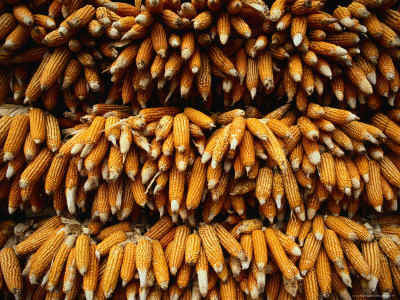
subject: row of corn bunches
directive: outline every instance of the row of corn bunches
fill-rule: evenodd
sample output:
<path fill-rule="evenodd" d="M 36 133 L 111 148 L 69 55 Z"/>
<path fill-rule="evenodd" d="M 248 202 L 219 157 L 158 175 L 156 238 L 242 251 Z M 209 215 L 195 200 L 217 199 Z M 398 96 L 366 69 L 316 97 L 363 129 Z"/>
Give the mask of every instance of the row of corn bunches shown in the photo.
<path fill-rule="evenodd" d="M 96 221 L 86 221 L 84 225 L 73 219 L 53 217 L 38 221 L 30 220 L 17 224 L 12 221 L 1 221 L 0 287 L 10 292 L 18 299 L 63 299 L 80 299 L 84 296 L 88 299 L 171 299 L 252 299 L 308 299 L 315 300 L 323 298 L 349 300 L 380 296 L 385 300 L 400 294 L 400 216 L 388 215 L 366 220 L 358 216 L 354 221 L 345 217 L 323 216 L 319 215 L 312 221 L 299 221 L 296 217 L 267 229 L 259 219 L 247 219 L 231 223 L 228 219 L 217 223 L 192 226 L 174 224 L 169 217 L 163 217 L 151 227 L 146 225 L 134 225 L 126 221 L 107 227 Z"/>
<path fill-rule="evenodd" d="M 39 103 L 49 110 L 54 109 L 60 98 L 71 112 L 104 98 L 107 103 L 130 104 L 136 112 L 145 106 L 150 99 L 158 98 L 158 103 L 166 104 L 172 98 L 185 98 L 196 103 L 194 99 L 204 99 L 206 108 L 219 101 L 228 106 L 242 100 L 246 103 L 254 98 L 261 104 L 265 103 L 265 95 L 295 101 L 300 110 L 306 108 L 308 97 L 312 95 L 326 105 L 334 101 L 344 108 L 348 106 L 354 109 L 359 102 L 374 110 L 385 104 L 398 105 L 399 99 L 400 76 L 396 66 L 400 56 L 400 12 L 393 7 L 395 0 L 357 0 L 346 6 L 336 8 L 331 15 L 323 10 L 327 1 L 295 0 L 275 0 L 269 8 L 262 0 L 194 0 L 182 3 L 177 0 L 157 0 L 135 1 L 135 5 L 107 0 L 91 0 L 89 5 L 85 0 L 63 1 L 4 1 L 0 5 L 0 65 L 0 99 L 16 103 Z M 225 96 L 216 98 L 212 93 L 212 87 Z"/>
<path fill-rule="evenodd" d="M 81 117 L 83 123 L 62 130 L 67 135 L 63 142 L 57 118 L 36 108 L 31 109 L 18 106 L 14 110 L 4 109 L 8 114 L 0 119 L 0 143 L 1 147 L 0 184 L 1 198 L 8 198 L 8 209 L 11 214 L 20 207 L 39 211 L 46 206 L 46 194 L 59 215 L 65 210 L 74 215 L 79 208 L 90 213 L 92 217 L 107 222 L 115 215 L 122 220 L 146 207 L 152 212 L 170 215 L 175 222 L 181 219 L 193 225 L 197 223 L 200 205 L 202 222 L 212 222 L 216 216 L 229 214 L 233 218 L 246 218 L 247 208 L 252 207 L 273 224 L 275 217 L 282 222 L 288 209 L 293 211 L 300 220 L 312 220 L 318 211 L 337 216 L 344 210 L 351 219 L 362 208 L 359 201 L 365 201 L 373 212 L 397 211 L 397 200 L 400 178 L 400 110 L 394 109 L 386 116 L 381 113 L 373 114 L 370 125 L 359 121 L 357 116 L 348 111 L 310 103 L 304 113 L 300 113 L 288 103 L 264 116 L 255 107 L 245 110 L 236 109 L 210 116 L 192 108 L 163 107 L 142 109 L 137 116 L 129 116 L 126 106 L 98 104 L 91 109 L 92 114 Z"/>

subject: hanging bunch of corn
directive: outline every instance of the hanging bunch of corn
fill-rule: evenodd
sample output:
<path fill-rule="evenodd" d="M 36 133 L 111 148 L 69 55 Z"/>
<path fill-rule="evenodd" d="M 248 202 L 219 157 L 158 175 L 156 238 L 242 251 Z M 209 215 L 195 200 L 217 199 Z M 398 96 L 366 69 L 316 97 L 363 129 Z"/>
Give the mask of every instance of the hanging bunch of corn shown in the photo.
<path fill-rule="evenodd" d="M 305 0 L 292 1 L 276 0 L 268 5 L 260 0 L 204 1 L 181 2 L 177 1 L 137 1 L 134 5 L 122 2 L 96 1 L 87 4 L 83 1 L 56 1 L 35 1 L 27 4 L 11 1 L 0 8 L 0 65 L 0 100 L 9 99 L 15 103 L 39 103 L 49 110 L 54 109 L 60 97 L 70 111 L 84 110 L 97 99 L 104 98 L 108 104 L 121 103 L 131 105 L 136 112 L 155 97 L 157 103 L 166 104 L 172 99 L 184 98 L 192 105 L 199 99 L 205 100 L 208 108 L 222 93 L 224 105 L 228 106 L 243 100 L 247 103 L 252 99 L 262 105 L 267 94 L 271 99 L 282 98 L 295 101 L 300 110 L 305 109 L 309 96 L 315 96 L 324 106 L 334 101 L 342 108 L 348 105 L 353 109 L 360 104 L 376 110 L 384 104 L 398 105 L 399 76 L 396 66 L 399 56 L 400 13 L 392 7 L 396 1 L 360 1 L 336 8 L 331 14 L 325 11 L 326 2 Z M 102 83 L 111 83 L 111 87 Z"/>
<path fill-rule="evenodd" d="M 77 207 L 106 223 L 115 214 L 121 221 L 145 206 L 161 215 L 168 214 L 176 221 L 180 218 L 196 224 L 196 210 L 201 204 L 203 222 L 211 222 L 219 213 L 227 213 L 246 218 L 247 207 L 258 207 L 260 213 L 273 223 L 276 216 L 282 221 L 289 207 L 301 220 L 312 219 L 321 206 L 337 217 L 343 209 L 351 217 L 357 213 L 361 198 L 378 211 L 397 210 L 397 192 L 400 186 L 399 128 L 396 110 L 392 110 L 387 117 L 382 114 L 372 116 L 372 124 L 361 122 L 357 116 L 348 111 L 310 103 L 303 114 L 287 104 L 263 116 L 255 107 L 245 111 L 238 109 L 210 116 L 192 108 L 180 109 L 173 107 L 142 109 L 137 116 L 130 116 L 123 105 L 97 104 L 91 110 L 92 114 L 82 117 L 83 123 L 64 130 L 68 138 L 62 144 L 56 118 L 37 109 L 30 110 L 28 115 L 4 116 L 0 120 L 4 134 L 4 150 L 3 178 L 0 182 L 4 187 L 4 197 L 8 197 L 10 213 L 29 201 L 36 212 L 45 206 L 45 197 L 39 197 L 40 192 L 49 196 L 58 215 L 65 210 L 75 215 Z M 20 123 L 19 119 L 27 121 L 24 135 L 16 128 Z M 46 140 L 48 146 L 41 149 L 37 143 Z M 22 137 L 29 133 L 23 148 Z M 46 117 L 45 123 L 35 120 Z"/>
<path fill-rule="evenodd" d="M 26 104 L 38 102 L 40 97 L 40 104 L 49 110 L 54 109 L 62 94 L 62 103 L 72 111 L 76 110 L 79 100 L 83 101 L 92 97 L 101 90 L 100 65 L 113 57 L 109 52 L 113 50 L 107 48 L 111 38 L 100 40 L 100 36 L 106 36 L 105 31 L 107 20 L 101 17 L 101 13 L 105 8 L 97 8 L 80 1 L 60 3 L 56 1 L 52 3 L 47 2 L 47 7 L 43 7 L 44 2 L 36 1 L 25 3 L 11 1 L 8 6 L 2 5 L 0 41 L 1 39 L 0 60 L 2 65 L 1 72 L 2 84 L 0 89 L 2 102 L 10 94 L 12 94 L 12 102 L 18 104 L 24 103 Z M 107 22 L 111 23 L 110 14 Z M 103 24 L 98 20 L 104 20 Z"/>
<path fill-rule="evenodd" d="M 44 198 L 40 196 L 39 186 L 41 185 L 41 179 L 50 165 L 54 157 L 54 153 L 58 152 L 61 145 L 61 134 L 59 124 L 57 118 L 53 115 L 44 113 L 41 109 L 33 108 L 31 109 L 19 106 L 11 106 L 3 105 L 1 114 L 4 116 L 0 118 L 1 136 L 1 164 L 0 179 L 2 186 L 2 197 L 7 196 L 9 200 L 9 212 L 13 213 L 20 207 L 27 207 L 27 203 L 34 211 L 40 211 L 45 205 Z"/>
<path fill-rule="evenodd" d="M 43 220 L 38 223 L 30 222 L 17 224 L 13 235 L 8 239 L 0 252 L 0 264 L 4 281 L 3 287 L 13 293 L 17 299 L 31 295 L 36 299 L 65 295 L 66 299 L 74 299 L 83 293 L 87 299 L 102 299 L 114 297 L 121 299 L 162 299 L 162 297 L 187 299 L 204 297 L 210 298 L 227 296 L 231 299 L 245 298 L 258 299 L 264 294 L 270 299 L 279 299 L 278 294 L 307 299 L 329 298 L 334 296 L 346 299 L 359 295 L 381 296 L 387 300 L 400 290 L 400 250 L 398 241 L 400 224 L 399 216 L 389 215 L 368 220 L 357 216 L 357 221 L 343 217 L 323 216 L 319 215 L 312 221 L 302 222 L 293 215 L 286 223 L 266 228 L 261 221 L 254 219 L 230 222 L 226 219 L 219 223 L 197 225 L 193 228 L 183 225 L 174 225 L 170 217 L 163 217 L 151 227 L 133 225 L 123 222 L 103 228 L 99 223 L 88 222 L 85 226 L 72 219 L 53 217 Z M 2 227 L 13 226 L 4 220 Z"/>

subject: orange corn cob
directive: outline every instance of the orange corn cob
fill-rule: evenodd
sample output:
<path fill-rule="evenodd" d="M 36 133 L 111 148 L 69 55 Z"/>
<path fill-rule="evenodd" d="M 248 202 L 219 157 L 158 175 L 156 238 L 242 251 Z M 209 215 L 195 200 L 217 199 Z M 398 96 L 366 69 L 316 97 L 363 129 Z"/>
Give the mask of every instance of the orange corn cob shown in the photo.
<path fill-rule="evenodd" d="M 96 256 L 98 259 L 102 256 L 105 256 L 110 251 L 111 247 L 120 243 L 121 242 L 125 241 L 127 237 L 125 232 L 120 230 L 118 230 L 114 232 L 105 237 L 98 245 L 97 243 L 96 252 Z"/>
<path fill-rule="evenodd" d="M 188 237 L 186 241 L 185 250 L 185 260 L 186 264 L 196 264 L 198 260 L 200 255 L 201 245 L 201 241 L 199 236 L 197 233 L 193 233 L 188 236 Z"/>
<path fill-rule="evenodd" d="M 94 293 L 95 289 L 96 289 L 99 269 L 99 263 L 96 257 L 95 252 L 96 247 L 94 243 L 89 246 L 89 267 L 87 271 L 83 277 L 83 284 L 82 286 L 85 293 L 86 298 L 91 299 L 89 298 L 93 298 Z"/>
<path fill-rule="evenodd" d="M 152 261 L 154 273 L 158 284 L 164 291 L 168 288 L 169 280 L 169 274 L 168 265 L 161 245 L 159 241 L 156 240 L 152 242 Z"/>
<path fill-rule="evenodd" d="M 30 269 L 29 275 L 29 279 L 31 283 L 37 283 L 39 279 L 46 271 L 46 270 L 50 264 L 53 257 L 56 253 L 64 240 L 66 232 L 66 228 L 62 226 L 57 232 L 57 233 L 45 242 L 42 245 L 38 250 L 38 251 L 35 255 L 35 259 Z"/>
<path fill-rule="evenodd" d="M 199 229 L 199 235 L 201 239 L 204 250 L 208 261 L 215 271 L 215 272 L 219 274 L 223 272 L 226 267 L 223 257 L 222 250 L 220 245 L 218 239 L 215 229 L 210 225 L 202 225 Z"/>
<path fill-rule="evenodd" d="M 368 280 L 370 280 L 370 267 L 358 249 L 354 242 L 341 238 L 340 237 L 340 241 L 344 252 L 346 256 L 347 257 L 354 268 L 361 276 Z"/>
<path fill-rule="evenodd" d="M 66 238 L 66 239 L 57 252 L 50 268 L 49 276 L 46 288 L 50 292 L 55 290 L 59 280 L 61 276 L 62 270 L 71 250 L 74 246 L 76 238 L 72 235 L 71 235 Z"/>
<path fill-rule="evenodd" d="M 50 165 L 53 155 L 53 153 L 47 148 L 43 148 L 41 151 L 23 172 L 21 176 L 20 183 L 21 188 L 26 188 L 31 185 L 37 182 L 45 171 L 46 168 Z"/>
<path fill-rule="evenodd" d="M 399 253 L 400 251 L 397 245 L 387 236 L 384 236 L 379 239 L 379 244 L 380 248 L 385 255 L 386 255 L 388 259 L 396 265 L 399 266 Z"/>
<path fill-rule="evenodd" d="M 28 131 L 29 127 L 29 120 L 27 116 L 23 115 L 18 115 L 13 117 L 10 128 L 8 132 L 7 138 L 4 145 L 4 155 L 3 160 L 8 161 L 12 160 L 18 153 L 23 145 L 24 139 Z"/>
<path fill-rule="evenodd" d="M 9 291 L 17 298 L 22 296 L 23 284 L 21 269 L 20 263 L 16 255 L 15 251 L 11 248 L 3 248 L 0 254 L 0 265 L 2 270 L 3 270 L 2 274 L 5 282 Z"/>
<path fill-rule="evenodd" d="M 136 259 L 136 264 L 139 275 L 140 285 L 142 287 L 144 287 L 146 283 L 146 277 L 151 265 L 152 255 L 152 245 L 150 241 L 146 238 L 141 238 L 138 242 L 136 249 L 135 255 Z"/>
<path fill-rule="evenodd" d="M 219 224 L 214 224 L 214 227 L 216 231 L 217 235 L 218 238 L 221 244 L 232 256 L 237 258 L 242 261 L 246 258 L 245 257 L 243 250 L 240 244 L 223 226 Z"/>
<path fill-rule="evenodd" d="M 278 238 L 274 230 L 270 228 L 265 230 L 265 235 L 268 246 L 276 263 L 281 271 L 283 275 L 286 279 L 291 280 L 300 276 L 297 269 L 294 265 L 289 259 L 286 255 L 283 248 L 280 243 Z"/>

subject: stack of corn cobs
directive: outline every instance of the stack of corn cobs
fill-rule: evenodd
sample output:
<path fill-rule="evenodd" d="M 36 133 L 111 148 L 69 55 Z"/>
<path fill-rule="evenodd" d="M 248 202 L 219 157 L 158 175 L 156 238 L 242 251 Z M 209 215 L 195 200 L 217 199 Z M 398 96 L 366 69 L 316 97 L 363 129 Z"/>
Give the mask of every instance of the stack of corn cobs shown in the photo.
<path fill-rule="evenodd" d="M 261 105 L 268 94 L 271 99 L 282 98 L 295 102 L 300 111 L 306 110 L 309 96 L 314 95 L 325 104 L 338 101 L 337 105 L 356 108 L 358 104 L 365 104 L 373 110 L 387 104 L 396 106 L 399 99 L 400 76 L 395 64 L 400 58 L 400 12 L 394 9 L 395 0 L 359 0 L 345 7 L 338 7 L 330 14 L 324 11 L 327 1 L 296 0 L 278 0 L 272 3 L 265 3 L 260 0 L 197 0 L 182 3 L 178 0 L 148 0 L 143 3 L 137 0 L 135 5 L 107 0 L 92 0 L 90 5 L 81 0 L 35 0 L 25 4 L 18 1 L 4 0 L 0 6 L 0 63 L 5 66 L 0 68 L 0 101 L 10 96 L 10 102 L 40 105 L 49 110 L 62 106 L 74 113 L 87 110 L 92 102 L 123 103 L 132 107 L 135 113 L 155 97 L 157 103 L 165 105 L 181 97 L 190 105 L 203 98 L 205 109 L 222 102 L 226 106 L 240 102 L 249 103 L 252 99 Z"/>
<path fill-rule="evenodd" d="M 317 216 L 311 221 L 301 221 L 293 215 L 287 223 L 265 228 L 259 219 L 233 220 L 228 218 L 212 224 L 200 224 L 195 227 L 174 224 L 169 217 L 163 217 L 151 227 L 134 225 L 126 221 L 107 227 L 96 221 L 86 221 L 82 224 L 69 218 L 52 217 L 36 222 L 32 220 L 17 224 L 12 221 L 0 222 L 2 249 L 0 253 L 0 264 L 3 275 L 0 284 L 5 285 L 17 299 L 45 299 L 75 299 L 84 295 L 88 299 L 198 299 L 204 297 L 211 299 L 320 299 L 320 295 L 325 298 L 344 299 L 375 297 L 380 296 L 384 299 L 390 299 L 400 288 L 400 279 L 399 216 L 386 216 L 368 220 L 359 218 L 355 221 L 345 217 Z"/>
<path fill-rule="evenodd" d="M 115 214 L 121 221 L 145 207 L 161 216 L 168 213 L 175 222 L 182 221 L 195 225 L 198 221 L 211 222 L 220 214 L 246 218 L 246 211 L 254 208 L 273 225 L 275 217 L 282 222 L 289 208 L 301 220 L 312 220 L 322 205 L 331 214 L 337 216 L 344 210 L 350 218 L 357 214 L 361 201 L 366 202 L 378 212 L 397 211 L 397 193 L 400 187 L 400 125 L 381 113 L 373 114 L 370 125 L 359 121 L 357 116 L 348 111 L 310 103 L 304 115 L 290 108 L 290 104 L 284 105 L 264 116 L 254 107 L 246 111 L 236 109 L 210 116 L 192 108 L 185 108 L 182 113 L 177 107 L 146 108 L 134 116 L 127 116 L 127 107 L 107 104 L 94 104 L 92 114 L 82 117 L 84 122 L 63 130 L 68 138 L 62 143 L 57 118 L 36 108 L 13 107 L 14 111 L 0 119 L 0 140 L 3 162 L 0 167 L 0 184 L 3 197 L 8 197 L 8 213 L 29 207 L 36 212 L 44 208 L 47 200 L 51 200 L 58 215 L 67 210 L 74 215 L 78 209 L 90 211 L 92 218 L 99 218 L 104 224 Z M 396 119 L 400 110 L 392 109 L 389 115 Z M 199 206 L 203 207 L 201 217 L 198 210 Z M 25 110 L 27 114 L 17 114 Z"/>
<path fill-rule="evenodd" d="M 400 187 L 400 11 L 395 0 L 358 0 L 338 6 L 332 1 L 312 0 L 206 0 L 156 0 L 115 2 L 108 0 L 0 0 L 0 261 L 0 290 L 17 299 L 213 299 L 363 299 L 380 296 L 385 299 L 400 297 L 400 219 L 397 199 Z"/>

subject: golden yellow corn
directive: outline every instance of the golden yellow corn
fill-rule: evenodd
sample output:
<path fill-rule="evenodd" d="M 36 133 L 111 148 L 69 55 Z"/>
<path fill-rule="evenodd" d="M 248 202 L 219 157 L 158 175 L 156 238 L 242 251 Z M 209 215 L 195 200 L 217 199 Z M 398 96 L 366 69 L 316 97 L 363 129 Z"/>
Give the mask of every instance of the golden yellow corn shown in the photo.
<path fill-rule="evenodd" d="M 274 230 L 268 227 L 265 232 L 266 241 L 274 259 L 276 263 L 281 271 L 283 275 L 287 280 L 291 280 L 295 278 L 300 277 L 300 274 L 295 274 L 299 271 L 289 259 L 286 255 L 283 248 L 278 239 Z"/>
<path fill-rule="evenodd" d="M 146 278 L 148 273 L 150 269 L 152 258 L 152 245 L 150 241 L 146 238 L 144 237 L 139 240 L 135 252 L 136 264 L 139 275 L 140 285 L 142 288 L 146 286 Z"/>
<path fill-rule="evenodd" d="M 0 264 L 2 271 L 2 275 L 9 291 L 13 294 L 17 299 L 22 296 L 23 287 L 23 283 L 22 274 L 20 263 L 13 248 L 6 247 L 2 249 L 0 253 Z"/>
<path fill-rule="evenodd" d="M 295 242 L 286 235 L 279 230 L 277 229 L 274 230 L 282 246 L 286 252 L 290 255 L 297 256 L 301 256 L 301 251 L 300 249 Z"/>
<path fill-rule="evenodd" d="M 25 115 L 18 115 L 12 118 L 11 126 L 8 131 L 7 139 L 5 140 L 4 147 L 4 161 L 9 161 L 13 159 L 18 153 L 20 151 L 24 141 L 24 137 L 26 137 L 29 127 L 29 118 Z"/>
<path fill-rule="evenodd" d="M 221 244 L 225 249 L 225 250 L 233 256 L 243 261 L 245 258 L 244 252 L 240 244 L 223 226 L 219 224 L 214 224 L 214 227 L 217 234 L 217 236 Z"/>
<path fill-rule="evenodd" d="M 35 254 L 35 258 L 30 269 L 29 275 L 29 279 L 32 284 L 37 283 L 40 277 L 45 273 L 51 262 L 54 256 L 63 242 L 66 234 L 66 228 L 62 226 L 49 240 L 45 241 Z"/>
<path fill-rule="evenodd" d="M 101 256 L 104 256 L 109 253 L 110 249 L 115 245 L 119 244 L 127 239 L 127 236 L 125 232 L 120 230 L 118 230 L 114 232 L 105 237 L 103 241 L 96 245 L 96 256 L 99 260 Z"/>
<path fill-rule="evenodd" d="M 156 277 L 157 283 L 164 291 L 168 288 L 169 280 L 169 271 L 167 261 L 165 257 L 164 251 L 160 242 L 156 240 L 155 239 L 152 243 L 152 264 L 155 277 Z"/>
<path fill-rule="evenodd" d="M 98 277 L 99 267 L 99 263 L 97 259 L 95 254 L 96 246 L 95 244 L 91 244 L 89 247 L 89 267 L 83 277 L 83 282 L 82 286 L 85 293 L 85 297 L 88 299 L 92 299 L 94 295 L 94 292 L 98 283 L 97 281 Z"/>
<path fill-rule="evenodd" d="M 45 146 L 40 152 L 34 159 L 25 169 L 21 175 L 20 184 L 21 188 L 26 188 L 32 185 L 38 181 L 52 161 L 53 153 Z"/>
<path fill-rule="evenodd" d="M 215 229 L 210 225 L 202 225 L 199 229 L 199 235 L 201 239 L 204 250 L 208 261 L 217 274 L 223 273 L 224 268 L 226 269 L 227 267 L 224 261 L 222 250 Z"/>
<path fill-rule="evenodd" d="M 392 241 L 390 237 L 386 236 L 384 236 L 379 239 L 379 244 L 380 248 L 390 261 L 392 261 L 395 265 L 399 266 L 400 254 L 399 256 L 400 250 L 396 244 Z"/>
<path fill-rule="evenodd" d="M 45 116 L 44 112 L 40 109 L 38 109 L 34 108 L 30 110 L 28 115 L 30 123 L 30 133 L 32 138 L 36 144 L 40 144 L 43 143 L 46 137 L 46 131 Z"/>
<path fill-rule="evenodd" d="M 63 286 L 63 290 L 65 293 L 69 293 L 73 288 L 74 285 L 76 281 L 76 275 L 77 271 L 76 266 L 75 248 L 72 248 L 68 256 L 66 263 L 64 277 Z"/>
<path fill-rule="evenodd" d="M 173 249 L 175 249 L 172 253 L 172 254 L 168 261 L 169 269 L 172 275 L 175 275 L 179 269 L 181 267 L 184 260 L 185 250 L 186 240 L 189 235 L 189 228 L 185 226 L 179 226 L 177 228 L 173 242 Z"/>
<path fill-rule="evenodd" d="M 368 280 L 370 280 L 370 267 L 353 241 L 348 240 L 341 238 L 340 237 L 341 246 L 342 244 L 343 251 L 351 264 L 352 264 L 355 270 L 364 278 Z"/>
<path fill-rule="evenodd" d="M 206 166 L 201 161 L 201 157 L 197 157 L 193 165 L 187 193 L 186 204 L 187 209 L 193 209 L 197 208 L 200 203 L 203 194 L 203 190 L 206 178 Z M 174 186 L 171 187 L 174 188 Z M 172 201 L 171 204 L 172 207 Z"/>
<path fill-rule="evenodd" d="M 393 280 L 390 270 L 389 263 L 387 257 L 381 252 L 383 251 L 379 251 L 379 257 L 381 269 L 381 275 L 379 279 L 378 286 L 380 290 L 382 293 L 382 298 L 388 298 L 391 293 L 393 289 Z"/>
<path fill-rule="evenodd" d="M 380 169 L 378 163 L 373 160 L 369 160 L 371 161 L 368 161 L 369 169 L 369 180 L 366 184 L 366 186 L 367 196 L 370 204 L 374 207 L 376 211 L 380 212 L 382 209 L 383 200 L 383 196 L 381 182 L 380 178 L 381 174 L 380 173 Z"/>
<path fill-rule="evenodd" d="M 332 230 L 338 235 L 346 239 L 352 240 L 356 240 L 357 236 L 353 229 L 337 217 L 331 216 L 327 216 L 325 219 L 325 224 L 328 228 Z"/>
<path fill-rule="evenodd" d="M 299 268 L 301 273 L 303 276 L 314 267 L 316 261 L 318 257 L 318 255 L 321 245 L 321 241 L 320 241 L 316 239 L 314 234 L 313 233 L 309 233 L 305 241 L 304 246 L 302 250 L 302 254 L 300 258 L 299 264 Z"/>
<path fill-rule="evenodd" d="M 89 266 L 90 260 L 90 238 L 88 235 L 82 234 L 77 238 L 75 249 L 76 263 L 78 271 L 83 275 L 87 272 Z"/>
<path fill-rule="evenodd" d="M 133 279 L 135 271 L 136 271 L 135 262 L 136 245 L 132 242 L 129 242 L 125 245 L 124 250 L 123 260 L 122 262 L 120 276 L 122 280 L 122 286 L 124 287 Z"/>
<path fill-rule="evenodd" d="M 55 290 L 58 284 L 58 282 L 61 276 L 64 265 L 67 260 L 68 257 L 71 250 L 74 246 L 76 240 L 75 236 L 71 235 L 69 235 L 60 247 L 55 256 L 51 266 L 48 279 L 46 289 L 51 292 Z"/>
<path fill-rule="evenodd" d="M 194 232 L 187 237 L 185 248 L 185 263 L 193 265 L 196 264 L 199 258 L 200 254 L 201 246 L 201 242 L 200 238 L 198 234 Z"/>

